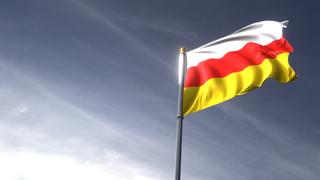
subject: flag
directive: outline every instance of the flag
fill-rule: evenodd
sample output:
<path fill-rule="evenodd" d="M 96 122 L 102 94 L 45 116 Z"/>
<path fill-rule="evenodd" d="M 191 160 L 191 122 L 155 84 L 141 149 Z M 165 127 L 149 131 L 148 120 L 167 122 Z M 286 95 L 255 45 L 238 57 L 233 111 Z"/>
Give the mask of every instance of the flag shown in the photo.
<path fill-rule="evenodd" d="M 244 94 L 255 88 L 261 87 L 265 80 L 269 78 L 275 79 L 281 83 L 287 83 L 293 80 L 297 77 L 295 72 L 290 66 L 288 62 L 288 55 L 293 51 L 292 47 L 283 35 L 283 28 L 287 27 L 288 21 L 283 22 L 269 21 L 262 21 L 247 26 L 229 35 L 190 51 L 186 53 L 187 61 L 185 76 L 183 96 L 183 115 L 187 115 L 228 100 L 236 96 Z"/>

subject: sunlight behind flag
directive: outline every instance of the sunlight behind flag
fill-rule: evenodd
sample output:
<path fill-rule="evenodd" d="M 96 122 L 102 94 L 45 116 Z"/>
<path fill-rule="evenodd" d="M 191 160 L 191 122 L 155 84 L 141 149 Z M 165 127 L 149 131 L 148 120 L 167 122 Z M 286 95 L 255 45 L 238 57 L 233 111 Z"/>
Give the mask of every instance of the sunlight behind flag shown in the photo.
<path fill-rule="evenodd" d="M 178 62 L 178 84 L 181 84 L 183 78 L 185 66 L 184 61 L 185 52 L 185 48 L 180 48 L 180 50 Z"/>

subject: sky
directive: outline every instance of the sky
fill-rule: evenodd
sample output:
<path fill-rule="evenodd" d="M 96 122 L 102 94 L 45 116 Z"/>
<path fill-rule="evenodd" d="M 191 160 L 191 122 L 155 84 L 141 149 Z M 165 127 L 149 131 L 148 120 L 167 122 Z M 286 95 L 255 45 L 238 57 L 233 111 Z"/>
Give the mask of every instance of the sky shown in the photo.
<path fill-rule="evenodd" d="M 89 180 L 165 180 L 174 178 L 176 121 L 178 84 L 177 80 L 178 48 L 183 47 L 189 50 L 229 34 L 249 24 L 263 20 L 290 21 L 288 27 L 284 32 L 286 38 L 295 48 L 290 57 L 290 63 L 300 78 L 289 84 L 282 84 L 270 79 L 262 87 L 247 94 L 186 117 L 184 122 L 182 158 L 182 180 L 189 180 L 275 180 L 317 180 L 320 175 L 320 145 L 319 96 L 320 86 L 317 73 L 319 64 L 318 46 L 320 26 L 318 22 L 320 2 L 314 1 L 290 1 L 276 0 L 262 1 L 200 0 L 196 1 L 142 0 L 101 0 L 30 0 L 26 1 L 12 0 L 1 0 L 0 8 L 0 179 L 9 180 Z"/>

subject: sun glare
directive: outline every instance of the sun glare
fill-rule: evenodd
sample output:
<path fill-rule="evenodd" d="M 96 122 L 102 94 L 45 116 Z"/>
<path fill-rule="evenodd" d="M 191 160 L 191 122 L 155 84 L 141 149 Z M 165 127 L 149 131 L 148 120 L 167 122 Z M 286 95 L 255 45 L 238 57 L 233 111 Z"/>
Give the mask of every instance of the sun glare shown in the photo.
<path fill-rule="evenodd" d="M 150 180 L 152 179 L 141 174 L 138 170 L 133 168 L 126 165 L 119 165 L 112 163 L 112 165 L 106 165 L 82 162 L 69 157 L 64 156 L 52 155 L 48 154 L 28 153 L 4 153 L 0 152 L 0 167 L 1 171 L 0 175 L 0 179 L 9 180 L 58 180 L 56 179 L 63 180 L 129 180 Z"/>

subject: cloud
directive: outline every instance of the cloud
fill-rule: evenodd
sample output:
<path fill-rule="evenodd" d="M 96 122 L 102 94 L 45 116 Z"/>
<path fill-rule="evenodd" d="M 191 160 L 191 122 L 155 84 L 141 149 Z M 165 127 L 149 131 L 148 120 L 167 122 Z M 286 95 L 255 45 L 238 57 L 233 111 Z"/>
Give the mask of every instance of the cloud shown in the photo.
<path fill-rule="evenodd" d="M 124 26 L 132 28 L 140 28 L 147 29 L 155 31 L 169 34 L 175 36 L 187 39 L 188 40 L 193 40 L 197 38 L 197 33 L 191 30 L 192 25 L 196 24 L 195 23 L 184 20 L 171 18 L 160 18 L 162 17 L 153 18 L 142 16 L 134 15 L 136 16 L 122 14 L 122 15 L 113 16 L 109 17 L 115 22 L 118 22 Z"/>
<path fill-rule="evenodd" d="M 113 124 L 108 115 L 102 120 L 72 103 L 65 100 L 53 93 L 36 80 L 31 78 L 28 74 L 16 69 L 11 65 L 0 61 L 1 79 L 0 112 L 1 116 L 0 125 L 0 167 L 6 167 L 6 173 L 1 173 L 0 179 L 28 179 L 32 180 L 43 179 L 130 179 L 147 179 L 154 180 L 167 178 L 167 175 L 157 169 L 157 166 L 150 166 L 149 162 L 141 159 L 142 155 L 140 150 L 147 147 L 151 151 L 161 151 L 161 145 L 140 134 L 136 134 L 129 128 Z M 142 114 L 138 114 L 141 118 L 145 118 Z M 95 178 L 87 178 L 90 176 Z"/>
<path fill-rule="evenodd" d="M 106 162 L 99 162 L 99 163 L 87 161 L 80 161 L 70 156 L 52 154 L 35 152 L 16 152 L 0 150 L 0 168 L 5 170 L 0 175 L 0 179 L 11 180 L 23 179 L 26 180 L 54 180 L 58 179 L 65 180 L 69 179 L 86 180 L 90 179 L 99 180 L 111 179 L 114 180 L 154 180 L 158 179 L 151 176 L 152 174 L 146 175 L 146 171 L 136 164 L 131 164 L 124 160 L 117 154 L 108 153 L 108 157 L 104 159 Z"/>
<path fill-rule="evenodd" d="M 141 40 L 125 29 L 111 21 L 110 19 L 98 11 L 92 8 L 89 3 L 85 2 L 70 0 L 72 2 L 76 5 L 78 6 L 82 13 L 86 14 L 89 18 L 93 18 L 93 19 L 109 29 L 113 30 L 114 33 L 117 34 L 121 35 L 128 43 L 132 43 L 132 47 L 143 52 L 147 55 L 149 56 L 158 63 L 164 66 L 174 72 L 174 68 L 167 62 L 160 58 L 159 57 L 155 51 L 151 49 Z"/>

